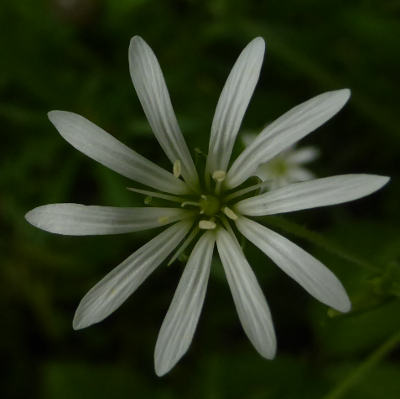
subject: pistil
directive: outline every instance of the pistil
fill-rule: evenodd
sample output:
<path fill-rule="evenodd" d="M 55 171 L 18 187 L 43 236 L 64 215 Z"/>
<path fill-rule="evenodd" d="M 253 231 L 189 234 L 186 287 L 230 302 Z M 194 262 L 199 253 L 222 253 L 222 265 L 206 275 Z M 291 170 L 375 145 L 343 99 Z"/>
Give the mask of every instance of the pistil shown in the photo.
<path fill-rule="evenodd" d="M 220 209 L 221 204 L 219 199 L 217 197 L 210 195 L 201 195 L 201 198 L 199 202 L 201 210 L 202 210 L 204 214 L 208 216 L 212 216 L 218 213 Z"/>

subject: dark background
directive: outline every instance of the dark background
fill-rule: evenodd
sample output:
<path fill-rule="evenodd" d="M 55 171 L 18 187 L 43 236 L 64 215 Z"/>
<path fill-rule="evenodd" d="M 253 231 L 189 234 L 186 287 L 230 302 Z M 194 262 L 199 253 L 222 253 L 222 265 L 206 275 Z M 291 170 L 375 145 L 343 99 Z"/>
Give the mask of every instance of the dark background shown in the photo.
<path fill-rule="evenodd" d="M 395 349 L 400 336 L 400 257 L 398 168 L 400 149 L 399 69 L 400 1 L 360 1 L 152 0 L 0 0 L 0 128 L 1 134 L 0 259 L 0 350 L 3 368 L 0 386 L 3 398 L 260 398 L 400 398 L 399 352 Z M 193 344 L 188 353 L 167 377 L 157 378 L 153 370 L 153 352 L 157 334 L 184 265 L 178 262 L 171 267 L 161 266 L 117 312 L 100 324 L 75 333 L 71 326 L 73 313 L 82 296 L 101 277 L 154 235 L 154 231 L 107 237 L 67 237 L 48 234 L 29 226 L 22 217 L 29 209 L 45 203 L 66 202 L 121 206 L 142 205 L 142 198 L 126 190 L 129 181 L 85 157 L 64 141 L 47 119 L 46 113 L 53 108 L 81 113 L 142 154 L 163 165 L 167 163 L 147 124 L 129 77 L 127 53 L 130 38 L 138 33 L 151 45 L 160 60 L 182 130 L 190 146 L 207 151 L 210 124 L 218 97 L 229 71 L 241 49 L 255 36 L 263 36 L 268 44 L 261 78 L 243 124 L 243 130 L 257 130 L 296 104 L 324 91 L 349 87 L 353 95 L 343 111 L 301 143 L 318 146 L 322 155 L 311 167 L 318 176 L 362 172 L 389 175 L 393 179 L 384 189 L 368 198 L 340 206 L 301 212 L 270 220 L 270 224 L 327 264 L 343 282 L 352 300 L 353 312 L 341 316 L 314 300 L 249 244 L 245 250 L 270 304 L 278 337 L 279 352 L 275 361 L 264 361 L 253 349 L 241 329 L 220 264 L 215 260 L 204 309 Z"/>

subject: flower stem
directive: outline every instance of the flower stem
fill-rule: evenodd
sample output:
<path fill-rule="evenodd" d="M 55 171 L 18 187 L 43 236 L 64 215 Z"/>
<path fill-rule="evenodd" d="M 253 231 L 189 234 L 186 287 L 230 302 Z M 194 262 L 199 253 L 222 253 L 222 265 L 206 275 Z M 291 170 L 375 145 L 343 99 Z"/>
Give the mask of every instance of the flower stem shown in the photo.
<path fill-rule="evenodd" d="M 374 367 L 392 350 L 400 343 L 400 330 L 389 337 L 386 341 L 367 357 L 363 363 L 358 367 L 346 378 L 330 392 L 321 399 L 337 399 L 341 398 L 348 392 L 350 388 L 356 384 Z"/>

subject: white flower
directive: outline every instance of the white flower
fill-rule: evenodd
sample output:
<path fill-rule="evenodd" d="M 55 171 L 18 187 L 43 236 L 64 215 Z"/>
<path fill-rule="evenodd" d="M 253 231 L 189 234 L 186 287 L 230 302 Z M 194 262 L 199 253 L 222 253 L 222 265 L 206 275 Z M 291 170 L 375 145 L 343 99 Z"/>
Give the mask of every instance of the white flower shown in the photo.
<path fill-rule="evenodd" d="M 317 148 L 312 146 L 297 148 L 293 146 L 283 151 L 267 162 L 264 162 L 259 165 L 254 173 L 261 181 L 265 182 L 264 188 L 266 188 L 270 190 L 282 187 L 290 183 L 310 180 L 316 177 L 309 169 L 303 166 L 319 157 L 319 152 Z M 242 142 L 247 146 L 256 139 L 256 134 L 250 133 L 243 135 Z"/>
<path fill-rule="evenodd" d="M 255 196 L 258 185 L 249 187 L 246 180 L 253 175 L 259 164 L 268 161 L 320 126 L 338 112 L 350 97 L 350 91 L 346 89 L 324 93 L 297 106 L 266 127 L 229 167 L 232 150 L 245 112 L 259 77 L 265 46 L 263 38 L 256 38 L 242 51 L 229 76 L 219 99 L 213 121 L 205 171 L 198 175 L 187 146 L 179 128 L 159 64 L 152 50 L 139 36 L 131 40 L 129 51 L 130 72 L 136 91 L 155 136 L 171 162 L 173 173 L 166 171 L 129 148 L 83 117 L 70 112 L 56 111 L 49 112 L 49 118 L 62 136 L 73 146 L 95 160 L 120 174 L 155 190 L 131 189 L 136 192 L 164 199 L 169 207 L 116 208 L 73 204 L 53 204 L 38 207 L 27 213 L 26 218 L 33 225 L 53 233 L 72 235 L 116 234 L 144 230 L 163 225 L 172 224 L 120 264 L 91 289 L 80 302 L 73 321 L 73 329 L 81 329 L 101 321 L 118 308 L 163 261 L 181 244 L 174 258 L 196 240 L 172 301 L 160 330 L 155 349 L 155 371 L 160 376 L 168 372 L 186 352 L 192 340 L 204 301 L 215 243 L 224 268 L 238 314 L 244 330 L 257 351 L 266 358 L 273 359 L 276 351 L 276 340 L 269 308 L 256 278 L 241 249 L 232 226 L 258 247 L 284 271 L 321 302 L 344 313 L 350 310 L 350 301 L 341 283 L 324 265 L 296 245 L 248 217 L 269 215 L 341 203 L 363 197 L 379 189 L 388 181 L 387 177 L 371 175 L 344 175 L 293 184 Z"/>

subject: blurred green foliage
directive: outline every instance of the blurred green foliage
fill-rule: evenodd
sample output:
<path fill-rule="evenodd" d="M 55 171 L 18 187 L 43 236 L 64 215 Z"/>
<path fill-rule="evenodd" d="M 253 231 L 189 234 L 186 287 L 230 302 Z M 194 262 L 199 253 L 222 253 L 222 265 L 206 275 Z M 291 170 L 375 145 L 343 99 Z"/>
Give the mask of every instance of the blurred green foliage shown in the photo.
<path fill-rule="evenodd" d="M 0 386 L 2 398 L 205 398 L 353 398 L 400 398 L 399 338 L 400 312 L 399 157 L 400 153 L 399 78 L 400 1 L 396 0 L 259 1 L 255 0 L 0 0 L 0 112 L 2 143 L 0 182 L 1 257 L 0 286 L 2 323 L 0 345 L 3 369 Z M 136 33 L 144 37 L 159 57 L 182 130 L 193 148 L 206 152 L 212 115 L 223 83 L 238 53 L 253 36 L 263 36 L 267 42 L 267 53 L 262 75 L 242 127 L 256 130 L 294 105 L 321 92 L 346 87 L 353 89 L 350 103 L 337 117 L 302 142 L 320 147 L 322 155 L 313 169 L 320 176 L 351 172 L 367 172 L 393 176 L 390 184 L 377 194 L 350 204 L 265 220 L 325 262 L 345 284 L 353 302 L 353 311 L 346 315 L 338 315 L 312 299 L 248 244 L 246 252 L 270 303 L 280 345 L 276 361 L 264 361 L 255 353 L 241 330 L 221 267 L 216 259 L 205 306 L 191 350 L 169 375 L 159 380 L 153 373 L 152 354 L 157 334 L 184 264 L 178 262 L 169 268 L 162 267 L 109 319 L 84 331 L 74 332 L 71 327 L 72 314 L 83 294 L 106 273 L 152 236 L 154 232 L 108 237 L 75 238 L 49 235 L 26 224 L 23 213 L 37 205 L 59 201 L 121 206 L 141 204 L 143 199 L 125 189 L 129 182 L 83 156 L 64 142 L 45 117 L 50 109 L 70 110 L 84 115 L 139 152 L 162 165 L 168 165 L 152 135 L 130 82 L 127 60 L 128 39 Z"/>

